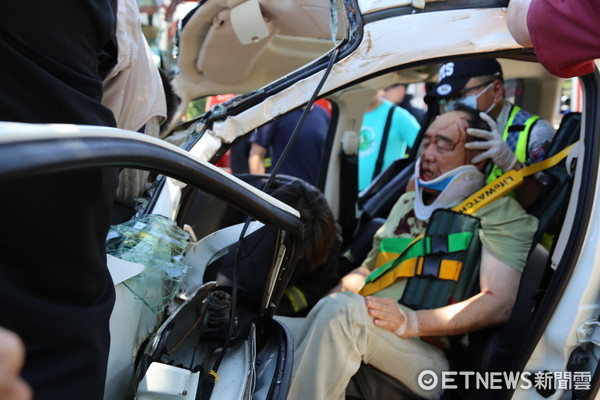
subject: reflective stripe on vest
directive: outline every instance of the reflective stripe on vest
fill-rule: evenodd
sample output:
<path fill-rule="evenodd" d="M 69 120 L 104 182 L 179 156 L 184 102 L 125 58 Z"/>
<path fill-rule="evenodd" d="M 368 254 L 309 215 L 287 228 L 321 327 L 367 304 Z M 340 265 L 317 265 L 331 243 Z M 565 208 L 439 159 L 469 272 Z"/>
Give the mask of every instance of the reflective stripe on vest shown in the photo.
<path fill-rule="evenodd" d="M 533 125 L 540 117 L 532 114 L 515 105 L 511 110 L 502 136 L 503 140 L 515 154 L 519 162 L 524 164 L 528 157 L 528 152 L 527 145 L 530 132 Z M 490 174 L 487 179 L 486 183 L 490 183 L 502 175 L 503 171 L 496 165 L 494 165 Z"/>
<path fill-rule="evenodd" d="M 294 312 L 298 312 L 302 310 L 308 306 L 306 298 L 303 292 L 295 286 L 291 286 L 284 291 L 284 295 L 288 298 L 290 302 Z"/>

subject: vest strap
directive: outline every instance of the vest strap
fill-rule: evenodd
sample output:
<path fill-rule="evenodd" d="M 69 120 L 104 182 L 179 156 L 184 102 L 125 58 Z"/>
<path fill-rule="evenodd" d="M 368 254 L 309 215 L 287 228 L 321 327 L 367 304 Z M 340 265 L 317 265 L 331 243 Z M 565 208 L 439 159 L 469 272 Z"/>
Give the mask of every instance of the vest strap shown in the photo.
<path fill-rule="evenodd" d="M 418 257 L 405 260 L 400 263 L 391 271 L 375 280 L 365 284 L 358 292 L 360 294 L 364 296 L 368 296 L 380 291 L 390 286 L 399 279 L 404 278 L 408 278 L 421 275 L 425 276 L 424 257 Z M 441 279 L 457 281 L 459 277 L 463 264 L 461 261 L 442 259 L 434 260 L 439 262 L 436 275 L 431 277 Z"/>
<path fill-rule="evenodd" d="M 499 198 L 512 191 L 523 183 L 524 178 L 546 169 L 553 167 L 563 160 L 569 153 L 575 144 L 574 143 L 550 158 L 523 168 L 519 170 L 511 170 L 502 175 L 501 177 L 481 189 L 453 209 L 466 214 L 471 214 Z"/>
<path fill-rule="evenodd" d="M 390 268 L 394 268 L 394 263 L 398 263 L 407 259 L 425 256 L 425 255 L 453 253 L 466 250 L 470 243 L 472 236 L 472 232 L 462 232 L 446 235 L 440 235 L 428 236 L 420 235 L 413 239 L 405 238 L 387 238 L 383 240 L 380 247 L 382 251 L 378 255 L 376 262 L 376 268 L 367 278 L 367 283 L 386 273 Z"/>

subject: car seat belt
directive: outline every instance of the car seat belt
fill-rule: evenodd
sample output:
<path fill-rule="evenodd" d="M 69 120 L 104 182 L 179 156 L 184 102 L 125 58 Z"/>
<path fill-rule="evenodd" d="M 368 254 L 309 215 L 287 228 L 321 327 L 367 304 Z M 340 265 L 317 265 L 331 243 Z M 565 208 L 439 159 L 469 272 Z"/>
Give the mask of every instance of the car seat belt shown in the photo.
<path fill-rule="evenodd" d="M 469 215 L 473 213 L 513 190 L 523 183 L 525 177 L 555 166 L 567 156 L 573 147 L 574 143 L 550 158 L 518 170 L 510 170 L 493 182 L 484 187 L 453 208 L 454 211 Z M 393 284 L 397 279 L 412 277 L 419 274 L 422 267 L 421 257 L 407 257 L 407 253 L 418 243 L 422 242 L 424 233 L 414 238 L 398 256 L 394 262 L 388 263 L 372 272 L 367 278 L 364 285 L 357 291 L 360 295 L 367 296 L 377 292 Z M 459 270 L 459 266 L 453 265 L 447 269 Z"/>
<path fill-rule="evenodd" d="M 342 140 L 342 149 L 340 156 L 339 193 L 345 193 L 344 199 L 340 202 L 339 207 L 338 223 L 341 225 L 343 238 L 348 238 L 353 237 L 355 231 L 357 218 L 357 199 L 358 177 L 358 162 L 359 133 L 349 130 L 344 132 Z"/>
<path fill-rule="evenodd" d="M 385 124 L 384 128 L 378 156 L 372 178 L 373 181 L 381 172 L 383 167 L 385 153 L 393 116 L 396 106 L 393 104 L 388 113 Z"/>

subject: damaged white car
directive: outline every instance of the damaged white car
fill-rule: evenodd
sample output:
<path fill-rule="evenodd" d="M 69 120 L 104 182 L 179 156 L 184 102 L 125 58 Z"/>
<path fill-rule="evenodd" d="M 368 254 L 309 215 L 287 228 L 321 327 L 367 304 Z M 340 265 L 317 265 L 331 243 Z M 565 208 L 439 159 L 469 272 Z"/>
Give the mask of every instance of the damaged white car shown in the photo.
<path fill-rule="evenodd" d="M 299 212 L 261 191 L 269 178 L 250 174 L 230 175 L 211 165 L 258 127 L 290 111 L 311 105 L 316 99 L 327 99 L 333 107 L 317 184 L 342 229 L 344 247 L 340 255 L 360 238 L 372 220 L 385 217 L 413 174 L 419 139 L 410 153 L 381 173 L 369 187 L 359 193 L 356 163 L 360 126 L 368 103 L 378 89 L 398 83 L 429 87 L 437 82 L 441 64 L 455 59 L 496 58 L 503 68 L 508 98 L 552 123 L 558 128 L 548 153 L 553 156 L 576 142 L 564 159 L 545 171 L 547 178 L 542 196 L 526 210 L 540 219 L 541 226 L 521 279 L 516 305 L 507 324 L 470 335 L 460 356 L 475 373 L 529 372 L 532 385 L 503 385 L 493 388 L 462 387 L 446 390 L 444 398 L 595 399 L 600 386 L 599 357 L 600 279 L 597 193 L 600 146 L 600 76 L 598 72 L 568 82 L 551 75 L 538 63 L 532 49 L 522 48 L 512 38 L 506 26 L 506 1 L 444 0 L 371 0 L 243 1 L 205 0 L 184 19 L 179 34 L 178 73 L 172 82 L 181 100 L 180 117 L 191 100 L 214 94 L 241 93 L 196 119 L 173 127 L 172 136 L 180 143 L 179 147 L 137 134 L 106 128 L 79 127 L 76 131 L 62 132 L 60 126 L 0 125 L 0 151 L 7 146 L 48 146 L 49 160 L 9 159 L 0 154 L 0 177 L 18 173 L 23 176 L 50 169 L 113 165 L 151 170 L 158 176 L 132 221 L 116 224 L 107 241 L 118 300 L 111 321 L 112 342 L 105 399 L 285 399 L 292 373 L 293 339 L 285 326 L 273 318 L 301 252 L 303 227 Z M 346 389 L 348 399 L 417 398 L 402 383 L 366 365 Z M 568 86 L 572 109 L 561 115 L 559 108 Z M 74 157 L 73 138 L 90 151 L 86 157 Z M 540 372 L 552 377 L 552 383 L 543 386 L 532 378 Z M 551 229 L 554 235 L 550 246 L 543 247 L 541 234 Z M 293 178 L 276 176 L 268 185 L 280 185 Z M 425 125 L 440 111 L 430 104 Z"/>

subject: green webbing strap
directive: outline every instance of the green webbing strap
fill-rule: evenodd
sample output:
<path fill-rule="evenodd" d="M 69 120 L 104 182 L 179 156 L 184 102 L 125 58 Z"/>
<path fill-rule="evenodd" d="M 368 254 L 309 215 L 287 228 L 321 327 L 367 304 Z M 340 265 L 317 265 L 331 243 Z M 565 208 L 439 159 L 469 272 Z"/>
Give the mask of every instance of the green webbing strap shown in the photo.
<path fill-rule="evenodd" d="M 370 283 L 386 273 L 394 269 L 397 265 L 406 260 L 433 254 L 435 249 L 432 249 L 432 237 L 420 235 L 416 240 L 404 238 L 399 238 L 404 240 L 395 242 L 391 240 L 383 240 L 382 245 L 386 242 L 385 246 L 388 251 L 393 247 L 406 246 L 398 252 L 395 252 L 400 254 L 395 259 L 376 269 L 367 277 L 365 284 Z M 445 237 L 447 250 L 445 254 L 458 252 L 466 250 L 470 244 L 473 232 L 462 232 L 450 234 Z"/>

